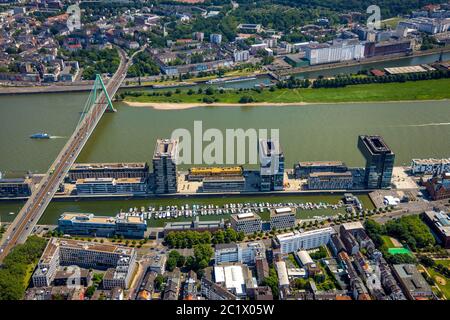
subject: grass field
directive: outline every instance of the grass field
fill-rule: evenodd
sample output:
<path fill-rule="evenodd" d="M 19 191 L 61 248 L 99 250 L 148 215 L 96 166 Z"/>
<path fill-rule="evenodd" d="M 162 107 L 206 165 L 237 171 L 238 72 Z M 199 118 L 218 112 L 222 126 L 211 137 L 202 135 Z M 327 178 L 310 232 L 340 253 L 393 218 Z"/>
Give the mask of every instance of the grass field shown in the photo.
<path fill-rule="evenodd" d="M 394 248 L 395 246 L 392 241 L 390 237 L 386 235 L 382 235 L 384 236 L 381 236 L 386 247 L 389 248 Z"/>
<path fill-rule="evenodd" d="M 441 264 L 449 268 L 450 268 L 450 260 L 435 260 L 436 263 Z"/>
<path fill-rule="evenodd" d="M 450 279 L 441 274 L 432 268 L 428 268 L 428 272 L 429 272 L 431 276 L 434 280 L 436 284 L 443 293 L 447 300 L 450 300 Z M 445 284 L 441 284 L 437 281 L 437 276 L 445 281 Z"/>
<path fill-rule="evenodd" d="M 396 17 L 392 18 L 381 21 L 381 27 L 388 26 L 393 29 L 395 29 L 400 21 L 404 20 L 404 18 L 399 17 Z"/>
<path fill-rule="evenodd" d="M 272 92 L 266 89 L 259 93 L 253 90 L 247 91 L 226 91 L 222 93 L 217 92 L 213 95 L 208 96 L 196 93 L 188 95 L 187 90 L 183 90 L 179 93 L 174 93 L 169 97 L 164 95 L 156 96 L 143 92 L 143 95 L 137 97 L 127 96 L 124 101 L 135 102 L 185 103 L 202 103 L 202 99 L 206 96 L 216 100 L 214 102 L 223 103 L 239 103 L 241 96 L 247 96 L 252 97 L 254 102 L 279 103 L 294 103 L 298 102 L 313 103 L 359 102 L 378 101 L 427 100 L 433 100 L 450 99 L 450 79 L 439 79 L 437 80 L 426 80 L 422 81 L 399 83 L 387 83 L 356 85 L 349 86 L 341 88 L 299 89 L 278 89 Z"/>

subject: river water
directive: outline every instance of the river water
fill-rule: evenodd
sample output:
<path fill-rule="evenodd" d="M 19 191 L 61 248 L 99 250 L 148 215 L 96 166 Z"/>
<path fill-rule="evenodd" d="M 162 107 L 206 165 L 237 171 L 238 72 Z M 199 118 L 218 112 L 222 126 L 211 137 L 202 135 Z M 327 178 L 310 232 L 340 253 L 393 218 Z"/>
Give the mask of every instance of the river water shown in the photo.
<path fill-rule="evenodd" d="M 226 129 L 279 129 L 281 145 L 285 154 L 287 168 L 291 168 L 295 162 L 309 160 L 343 160 L 350 166 L 364 166 L 364 160 L 357 148 L 357 139 L 359 134 L 380 134 L 396 154 L 396 165 L 408 165 L 412 158 L 450 157 L 450 106 L 448 101 L 420 102 L 331 104 L 277 107 L 207 107 L 168 111 L 130 107 L 117 103 L 118 112 L 105 114 L 79 157 L 78 162 L 151 161 L 156 139 L 170 136 L 174 129 L 185 128 L 192 132 L 195 121 L 202 121 L 203 129 L 218 128 L 223 134 Z M 0 96 L 0 170 L 8 177 L 22 176 L 28 171 L 39 173 L 45 172 L 73 131 L 76 125 L 88 94 L 84 93 L 68 94 L 53 94 Z M 112 206 L 125 209 L 133 205 L 102 202 L 101 206 L 66 203 L 51 204 L 49 209 L 52 213 L 43 218 L 44 223 L 52 223 L 61 212 L 67 209 L 92 211 L 98 213 L 112 212 Z M 2 221 L 11 220 L 10 211 L 17 212 L 21 204 L 15 203 L 0 203 L 0 216 Z M 33 140 L 28 137 L 36 132 L 48 132 L 53 138 L 48 140 Z"/>

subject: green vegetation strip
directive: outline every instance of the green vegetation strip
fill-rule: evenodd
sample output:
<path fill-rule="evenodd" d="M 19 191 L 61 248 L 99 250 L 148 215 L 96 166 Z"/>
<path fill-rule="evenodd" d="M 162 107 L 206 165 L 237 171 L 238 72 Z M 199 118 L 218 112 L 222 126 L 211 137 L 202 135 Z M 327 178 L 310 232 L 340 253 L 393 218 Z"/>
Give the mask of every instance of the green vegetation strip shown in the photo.
<path fill-rule="evenodd" d="M 411 251 L 407 250 L 409 249 L 403 248 L 389 248 L 388 251 L 389 253 L 394 255 L 397 254 L 405 254 L 412 255 Z"/>
<path fill-rule="evenodd" d="M 39 259 L 43 252 L 46 245 L 46 239 L 35 236 L 30 236 L 25 243 L 17 246 L 5 257 L 2 268 L 0 270 L 0 300 L 19 300 L 23 298 L 25 291 L 27 287 L 33 271 Z"/>
<path fill-rule="evenodd" d="M 159 95 L 155 95 L 151 92 L 130 92 L 124 96 L 125 101 L 132 102 L 186 103 L 201 103 L 206 100 L 211 102 L 220 103 L 239 103 L 243 98 L 251 98 L 249 102 L 284 103 L 316 103 L 378 101 L 434 100 L 450 99 L 450 79 L 444 79 L 404 82 L 405 83 L 379 83 L 356 85 L 338 88 L 308 88 L 286 89 L 242 90 L 230 90 L 214 91 L 211 95 L 204 92 L 182 90 L 178 93 L 172 91 L 168 91 Z"/>

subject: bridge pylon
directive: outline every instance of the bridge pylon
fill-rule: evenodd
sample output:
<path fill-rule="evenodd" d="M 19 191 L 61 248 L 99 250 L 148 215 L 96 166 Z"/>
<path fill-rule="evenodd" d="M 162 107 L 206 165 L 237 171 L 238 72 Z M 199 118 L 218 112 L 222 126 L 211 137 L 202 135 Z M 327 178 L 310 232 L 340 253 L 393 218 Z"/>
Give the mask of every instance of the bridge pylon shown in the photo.
<path fill-rule="evenodd" d="M 93 99 L 94 104 L 97 100 L 98 96 L 98 90 L 102 90 L 107 100 L 108 106 L 106 110 L 106 112 L 115 112 L 117 111 L 114 107 L 112 102 L 109 96 L 105 85 L 100 74 L 96 74 L 94 85 L 92 90 L 93 94 Z"/>

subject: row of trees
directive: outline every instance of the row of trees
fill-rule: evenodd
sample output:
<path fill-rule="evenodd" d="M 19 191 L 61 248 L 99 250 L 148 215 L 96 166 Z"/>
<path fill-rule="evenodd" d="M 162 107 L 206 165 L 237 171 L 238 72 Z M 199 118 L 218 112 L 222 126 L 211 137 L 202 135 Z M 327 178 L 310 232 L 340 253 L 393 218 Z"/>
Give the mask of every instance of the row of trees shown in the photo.
<path fill-rule="evenodd" d="M 159 67 L 153 60 L 149 53 L 144 51 L 137 54 L 133 59 L 133 64 L 128 70 L 127 77 L 134 77 L 145 76 L 158 75 L 160 72 Z"/>
<path fill-rule="evenodd" d="M 214 244 L 235 242 L 236 241 L 241 241 L 245 238 L 245 234 L 242 232 L 236 232 L 233 228 L 228 228 L 224 230 L 218 230 L 212 233 L 208 231 L 201 232 L 195 231 L 191 231 L 171 232 L 167 234 L 165 238 L 165 242 L 169 247 L 176 248 L 190 248 L 194 247 L 199 244 L 208 244 L 212 243 Z"/>
<path fill-rule="evenodd" d="M 177 251 L 173 250 L 169 252 L 168 259 L 166 265 L 166 269 L 169 271 L 173 271 L 176 267 L 181 268 L 185 268 L 187 272 L 188 270 L 192 270 L 198 273 L 205 268 L 208 267 L 209 263 L 212 258 L 214 252 L 209 244 L 199 244 L 194 246 L 194 255 L 186 257 L 182 255 Z"/>
<path fill-rule="evenodd" d="M 0 300 L 18 300 L 22 299 L 27 286 L 28 286 L 28 279 L 30 267 L 35 265 L 42 254 L 46 245 L 46 239 L 35 236 L 30 236 L 26 242 L 15 247 L 5 258 L 3 262 L 3 266 L 0 269 Z"/>
<path fill-rule="evenodd" d="M 81 68 L 83 68 L 83 72 L 82 77 L 87 80 L 91 80 L 95 79 L 96 74 L 101 74 L 106 73 L 113 74 L 117 69 L 120 63 L 120 58 L 118 53 L 116 49 L 105 49 L 101 50 L 87 49 L 82 49 L 70 53 L 66 52 L 62 52 L 66 55 L 68 55 L 71 60 L 75 60 L 79 62 Z"/>
<path fill-rule="evenodd" d="M 384 83 L 399 82 L 414 81 L 436 79 L 446 78 L 450 78 L 450 71 L 438 70 L 433 71 L 404 74 L 393 75 L 360 77 L 344 76 L 340 76 L 333 79 L 318 79 L 313 82 L 312 87 L 315 88 L 333 88 L 344 87 L 348 85 L 368 84 L 373 83 Z"/>

